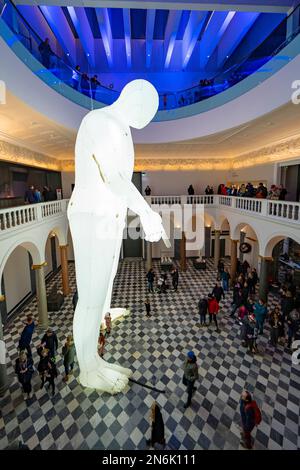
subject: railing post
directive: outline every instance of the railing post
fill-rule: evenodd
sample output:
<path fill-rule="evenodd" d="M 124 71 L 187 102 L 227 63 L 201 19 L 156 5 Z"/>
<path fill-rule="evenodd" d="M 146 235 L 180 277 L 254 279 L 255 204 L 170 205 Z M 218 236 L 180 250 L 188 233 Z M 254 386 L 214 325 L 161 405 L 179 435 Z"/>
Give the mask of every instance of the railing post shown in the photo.
<path fill-rule="evenodd" d="M 3 335 L 2 321 L 1 312 L 1 308 L 0 310 L 0 396 L 4 395 L 8 387 L 7 367 L 6 366 L 6 349 L 4 340 Z M 0 302 L 4 302 L 6 300 L 5 299 L 4 295 L 0 295 Z"/>
<path fill-rule="evenodd" d="M 260 214 L 267 217 L 268 215 L 268 207 L 269 201 L 264 199 L 260 201 L 261 203 L 261 209 Z"/>
<path fill-rule="evenodd" d="M 182 195 L 178 198 L 180 198 L 179 201 L 180 201 L 179 204 L 183 204 L 181 205 L 187 204 L 187 197 L 186 195 Z"/>
<path fill-rule="evenodd" d="M 36 219 L 39 223 L 40 222 L 43 220 L 42 213 L 42 204 L 38 204 L 35 206 L 36 212 Z"/>

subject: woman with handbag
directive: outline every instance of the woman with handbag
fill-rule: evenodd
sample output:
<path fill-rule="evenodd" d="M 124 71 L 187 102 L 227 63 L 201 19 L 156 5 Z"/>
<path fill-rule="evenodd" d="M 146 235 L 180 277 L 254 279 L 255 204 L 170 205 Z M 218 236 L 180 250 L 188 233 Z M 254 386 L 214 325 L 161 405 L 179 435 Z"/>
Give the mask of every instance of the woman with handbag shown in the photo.
<path fill-rule="evenodd" d="M 31 398 L 32 394 L 31 395 L 32 388 L 31 381 L 34 370 L 32 357 L 27 355 L 26 351 L 22 351 L 16 361 L 15 367 L 15 371 L 18 377 L 18 379 L 22 386 L 23 392 L 27 394 L 27 399 Z"/>

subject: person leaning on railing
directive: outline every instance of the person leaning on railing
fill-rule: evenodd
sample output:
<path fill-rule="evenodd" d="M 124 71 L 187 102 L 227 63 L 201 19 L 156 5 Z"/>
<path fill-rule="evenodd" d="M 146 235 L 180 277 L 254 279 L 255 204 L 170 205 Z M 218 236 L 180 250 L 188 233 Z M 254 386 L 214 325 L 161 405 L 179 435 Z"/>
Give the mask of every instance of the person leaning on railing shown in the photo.
<path fill-rule="evenodd" d="M 45 38 L 45 40 L 41 42 L 38 48 L 41 55 L 42 63 L 46 68 L 50 68 L 50 59 L 54 54 L 49 43 L 49 38 Z"/>
<path fill-rule="evenodd" d="M 78 64 L 73 71 L 72 74 L 72 87 L 76 90 L 78 90 L 79 85 L 81 77 L 80 68 L 80 67 Z"/>

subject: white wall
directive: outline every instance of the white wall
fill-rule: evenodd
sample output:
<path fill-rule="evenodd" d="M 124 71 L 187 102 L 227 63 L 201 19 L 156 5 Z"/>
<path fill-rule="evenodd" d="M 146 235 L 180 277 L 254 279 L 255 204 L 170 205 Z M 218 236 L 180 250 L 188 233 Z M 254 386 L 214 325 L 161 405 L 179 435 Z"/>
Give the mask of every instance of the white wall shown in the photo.
<path fill-rule="evenodd" d="M 19 245 L 11 254 L 5 266 L 3 274 L 4 279 L 6 303 L 8 312 L 12 310 L 25 296 L 31 292 L 30 270 L 29 261 L 29 256 L 27 250 Z"/>
<path fill-rule="evenodd" d="M 45 260 L 47 263 L 47 264 L 44 268 L 45 276 L 52 271 L 52 263 L 51 248 L 51 244 L 50 239 L 49 237 L 46 244 L 45 255 Z"/>
<path fill-rule="evenodd" d="M 143 194 L 146 186 L 149 185 L 152 191 L 151 195 L 182 195 L 187 194 L 187 189 L 190 184 L 192 184 L 195 190 L 195 194 L 203 194 L 207 185 L 213 185 L 216 193 L 218 185 L 222 182 L 226 181 L 226 171 L 199 171 L 156 171 L 146 172 L 142 177 Z"/>
<path fill-rule="evenodd" d="M 151 171 L 143 173 L 142 180 L 143 193 L 148 184 L 152 191 L 151 195 L 182 195 L 187 194 L 187 188 L 191 183 L 195 190 L 195 194 L 203 194 L 207 185 L 213 185 L 216 194 L 219 183 L 252 181 L 261 182 L 266 182 L 268 186 L 274 183 L 275 166 L 272 163 L 267 165 L 263 165 L 235 170 L 225 171 L 205 171 L 201 170 L 187 171 Z"/>
<path fill-rule="evenodd" d="M 253 167 L 244 168 L 230 171 L 227 172 L 227 182 L 250 182 L 254 181 L 259 182 L 265 182 L 269 188 L 273 184 L 277 184 L 276 177 L 276 171 L 275 164 L 267 164 L 265 165 L 257 165 Z"/>

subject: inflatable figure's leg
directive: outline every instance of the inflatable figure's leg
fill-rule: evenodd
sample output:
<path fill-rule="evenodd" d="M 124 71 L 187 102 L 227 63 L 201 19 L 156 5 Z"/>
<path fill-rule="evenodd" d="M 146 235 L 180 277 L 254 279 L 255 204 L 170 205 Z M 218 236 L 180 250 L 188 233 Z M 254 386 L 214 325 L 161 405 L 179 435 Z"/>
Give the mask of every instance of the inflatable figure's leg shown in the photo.
<path fill-rule="evenodd" d="M 116 249 L 114 257 L 114 261 L 111 276 L 109 285 L 106 297 L 102 314 L 102 322 L 106 313 L 112 310 L 110 306 L 111 306 L 111 300 L 114 280 L 117 273 L 119 262 L 121 247 L 123 240 L 123 234 L 124 224 L 120 225 L 118 228 L 119 233 L 118 234 L 116 242 Z M 108 363 L 109 368 L 124 374 L 129 377 L 132 375 L 132 371 L 130 369 L 117 365 L 119 364 Z M 126 310 L 124 307 L 124 314 Z"/>
<path fill-rule="evenodd" d="M 115 219 L 111 216 L 97 216 L 97 214 L 77 213 L 70 213 L 69 218 L 75 255 L 76 277 L 79 297 L 74 316 L 73 330 L 77 356 L 80 369 L 79 381 L 85 386 L 114 394 L 120 392 L 128 384 L 129 369 L 126 375 L 118 370 L 112 369 L 111 365 L 99 357 L 97 349 L 98 339 L 104 306 L 110 284 L 116 250 L 120 242 L 117 238 L 118 234 L 118 226 Z M 105 239 L 105 233 L 109 230 L 110 232 Z"/>

